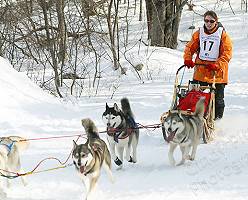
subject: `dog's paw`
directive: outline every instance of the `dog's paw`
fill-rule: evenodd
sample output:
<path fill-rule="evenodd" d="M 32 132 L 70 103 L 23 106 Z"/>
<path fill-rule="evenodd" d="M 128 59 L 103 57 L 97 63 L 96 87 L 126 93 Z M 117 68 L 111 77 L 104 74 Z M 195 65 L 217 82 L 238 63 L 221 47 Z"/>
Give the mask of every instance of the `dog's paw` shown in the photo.
<path fill-rule="evenodd" d="M 170 165 L 172 166 L 176 166 L 176 164 L 175 160 L 170 160 Z"/>
<path fill-rule="evenodd" d="M 117 157 L 116 158 L 114 161 L 117 166 L 121 166 L 122 165 L 122 161 Z"/>
<path fill-rule="evenodd" d="M 129 158 L 128 162 L 135 163 L 138 161 L 130 156 L 130 160 Z"/>
<path fill-rule="evenodd" d="M 195 158 L 191 156 L 189 158 L 190 161 L 193 161 Z"/>
<path fill-rule="evenodd" d="M 174 157 L 169 154 L 169 158 L 168 156 L 169 160 L 169 162 L 171 166 L 175 166 L 176 164 Z"/>
<path fill-rule="evenodd" d="M 185 158 L 183 159 L 187 160 L 191 160 L 191 156 L 189 155 L 187 155 L 183 157 Z"/>
<path fill-rule="evenodd" d="M 185 160 L 181 160 L 176 166 L 180 166 L 184 164 L 185 162 Z"/>

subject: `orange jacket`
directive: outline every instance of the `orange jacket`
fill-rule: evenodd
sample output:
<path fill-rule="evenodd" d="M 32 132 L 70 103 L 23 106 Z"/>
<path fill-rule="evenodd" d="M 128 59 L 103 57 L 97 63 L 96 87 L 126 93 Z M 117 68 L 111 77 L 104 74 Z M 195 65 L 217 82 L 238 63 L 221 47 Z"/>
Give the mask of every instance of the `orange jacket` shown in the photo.
<path fill-rule="evenodd" d="M 216 64 L 218 69 L 215 74 L 215 83 L 228 83 L 228 64 L 230 60 L 232 57 L 232 42 L 230 38 L 224 29 L 222 35 L 221 39 L 220 48 L 219 58 L 215 62 L 211 61 L 204 61 L 199 58 L 199 47 L 200 49 L 199 35 L 200 33 L 198 29 L 192 36 L 192 37 L 191 41 L 187 43 L 184 52 L 184 60 L 192 60 L 192 57 L 196 52 L 197 54 L 195 61 L 196 66 L 194 68 L 194 74 L 193 78 L 197 80 L 209 83 L 213 83 L 213 78 L 214 74 L 211 70 L 210 72 L 204 65 L 205 65 L 211 63 Z"/>

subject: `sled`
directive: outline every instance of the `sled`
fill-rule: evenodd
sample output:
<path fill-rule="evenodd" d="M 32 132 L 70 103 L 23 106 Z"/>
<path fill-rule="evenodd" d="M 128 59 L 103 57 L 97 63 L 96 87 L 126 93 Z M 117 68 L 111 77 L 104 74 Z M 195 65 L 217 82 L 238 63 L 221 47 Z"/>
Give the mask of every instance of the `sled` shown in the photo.
<path fill-rule="evenodd" d="M 169 110 L 179 110 L 181 114 L 191 116 L 189 115 L 193 115 L 196 103 L 201 97 L 205 96 L 205 101 L 204 124 L 204 128 L 203 132 L 202 137 L 204 143 L 209 143 L 213 138 L 214 131 L 215 127 L 215 121 L 214 123 L 215 115 L 215 82 L 210 86 L 200 86 L 200 84 L 196 82 L 190 81 L 186 84 L 179 84 L 178 81 L 179 71 L 183 69 L 185 70 L 186 65 L 183 65 L 177 70 L 175 79 L 173 97 L 171 106 Z M 164 124 L 168 111 L 162 114 L 160 119 L 162 124 L 162 129 L 163 137 L 168 143 L 168 134 L 165 129 Z"/>

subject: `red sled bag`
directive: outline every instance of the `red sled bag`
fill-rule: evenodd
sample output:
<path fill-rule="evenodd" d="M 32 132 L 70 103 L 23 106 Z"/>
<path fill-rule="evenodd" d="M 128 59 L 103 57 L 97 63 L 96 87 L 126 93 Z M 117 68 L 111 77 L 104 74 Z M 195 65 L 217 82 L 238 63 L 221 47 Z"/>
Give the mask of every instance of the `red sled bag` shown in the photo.
<path fill-rule="evenodd" d="M 177 109 L 181 110 L 194 112 L 196 104 L 201 97 L 205 97 L 205 113 L 206 113 L 210 99 L 211 95 L 210 93 L 205 93 L 201 91 L 191 90 L 191 91 L 187 93 L 185 97 L 181 97 L 179 100 L 179 105 L 178 103 Z"/>

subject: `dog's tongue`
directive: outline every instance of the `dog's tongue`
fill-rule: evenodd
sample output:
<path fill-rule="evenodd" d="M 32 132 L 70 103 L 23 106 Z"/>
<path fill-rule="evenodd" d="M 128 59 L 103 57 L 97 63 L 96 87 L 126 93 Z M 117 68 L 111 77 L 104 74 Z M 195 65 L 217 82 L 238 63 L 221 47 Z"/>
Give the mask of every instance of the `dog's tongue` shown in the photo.
<path fill-rule="evenodd" d="M 83 173 L 84 173 L 85 169 L 85 166 L 80 166 L 80 172 Z"/>
<path fill-rule="evenodd" d="M 167 138 L 168 142 L 172 141 L 175 135 L 175 132 L 171 132 L 168 136 Z"/>

